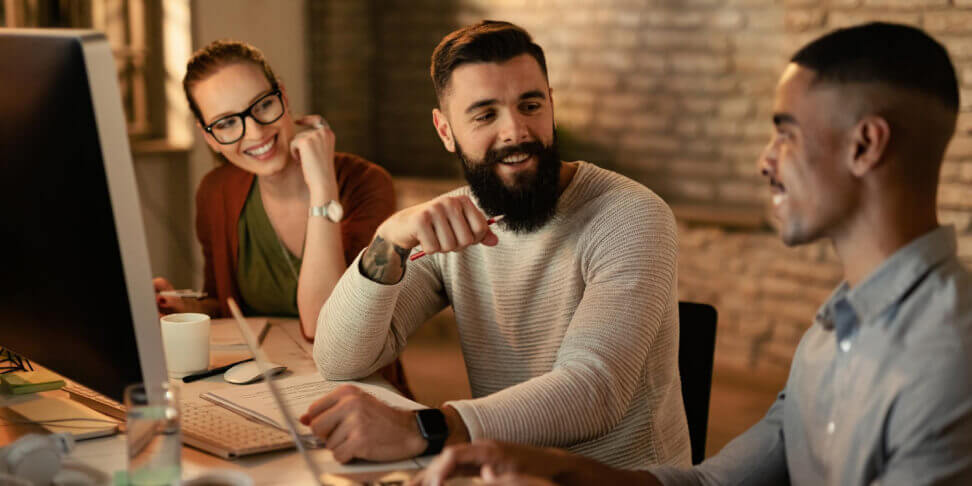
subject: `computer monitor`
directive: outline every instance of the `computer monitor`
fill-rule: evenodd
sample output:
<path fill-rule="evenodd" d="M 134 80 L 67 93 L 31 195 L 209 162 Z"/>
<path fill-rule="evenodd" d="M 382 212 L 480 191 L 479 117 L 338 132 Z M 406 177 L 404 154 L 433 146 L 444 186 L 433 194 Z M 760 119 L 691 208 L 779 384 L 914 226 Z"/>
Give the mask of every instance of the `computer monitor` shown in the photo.
<path fill-rule="evenodd" d="M 0 346 L 119 401 L 126 385 L 139 382 L 158 383 L 167 379 L 145 235 L 114 60 L 108 43 L 102 33 L 74 30 L 0 29 L 0 286 Z"/>

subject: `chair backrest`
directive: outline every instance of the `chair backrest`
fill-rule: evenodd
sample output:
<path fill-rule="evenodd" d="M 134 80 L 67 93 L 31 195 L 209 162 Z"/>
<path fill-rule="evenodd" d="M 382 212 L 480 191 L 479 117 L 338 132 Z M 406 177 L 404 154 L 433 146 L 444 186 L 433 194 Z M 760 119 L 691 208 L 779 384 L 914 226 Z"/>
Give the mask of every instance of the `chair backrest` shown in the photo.
<path fill-rule="evenodd" d="M 712 379 L 717 317 L 717 310 L 712 305 L 679 301 L 679 349 L 678 358 L 682 389 L 682 395 L 687 417 L 693 464 L 701 463 L 705 456 L 705 446 Z"/>

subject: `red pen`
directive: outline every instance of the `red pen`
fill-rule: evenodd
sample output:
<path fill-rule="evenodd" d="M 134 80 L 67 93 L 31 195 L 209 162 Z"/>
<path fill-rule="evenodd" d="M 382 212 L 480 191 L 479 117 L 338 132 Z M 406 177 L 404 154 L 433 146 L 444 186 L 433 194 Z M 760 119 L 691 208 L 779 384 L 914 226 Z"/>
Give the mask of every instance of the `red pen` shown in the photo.
<path fill-rule="evenodd" d="M 413 261 L 419 259 L 427 254 L 423 251 L 419 251 L 409 257 L 409 261 Z M 489 225 L 491 225 L 498 221 L 502 216 L 488 218 L 487 223 Z"/>

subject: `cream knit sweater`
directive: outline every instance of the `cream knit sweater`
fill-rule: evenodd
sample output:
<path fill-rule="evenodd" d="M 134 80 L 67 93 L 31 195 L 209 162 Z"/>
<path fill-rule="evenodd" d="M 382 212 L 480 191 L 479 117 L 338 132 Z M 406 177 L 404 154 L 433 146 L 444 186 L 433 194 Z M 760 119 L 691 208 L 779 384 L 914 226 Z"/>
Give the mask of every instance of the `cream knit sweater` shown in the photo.
<path fill-rule="evenodd" d="M 676 288 L 677 234 L 672 212 L 658 196 L 637 182 L 582 161 L 573 179 L 560 197 L 554 218 L 536 233 L 518 234 L 493 226 L 500 242 L 495 248 L 477 245 L 459 252 L 434 255 L 409 263 L 402 281 L 394 285 L 377 284 L 360 274 L 358 259 L 348 268 L 321 311 L 313 353 L 320 371 L 327 379 L 355 379 L 364 377 L 393 361 L 404 348 L 408 336 L 431 316 L 452 304 L 474 399 L 447 402 L 459 412 L 473 439 L 485 438 L 565 448 L 617 467 L 638 468 L 659 464 L 690 466 L 690 450 L 677 366 L 678 321 Z M 453 194 L 471 194 L 467 186 Z"/>

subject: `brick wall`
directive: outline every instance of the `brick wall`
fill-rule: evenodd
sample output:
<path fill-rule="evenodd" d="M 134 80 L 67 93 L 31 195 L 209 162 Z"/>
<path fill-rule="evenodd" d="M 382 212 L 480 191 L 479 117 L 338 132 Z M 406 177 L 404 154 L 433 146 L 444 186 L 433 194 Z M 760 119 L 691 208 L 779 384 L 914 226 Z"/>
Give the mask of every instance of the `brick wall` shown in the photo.
<path fill-rule="evenodd" d="M 432 129 L 430 111 L 435 103 L 428 75 L 429 55 L 440 38 L 457 26 L 488 18 L 509 20 L 528 29 L 547 54 L 559 133 L 565 158 L 583 158 L 638 179 L 670 201 L 680 217 L 681 252 L 679 293 L 682 299 L 714 303 L 721 313 L 717 357 L 719 363 L 768 372 L 785 372 L 797 343 L 817 308 L 840 278 L 840 267 L 831 250 L 823 243 L 787 250 L 762 218 L 768 190 L 755 171 L 755 160 L 769 136 L 773 88 L 788 56 L 804 43 L 828 30 L 870 20 L 888 20 L 920 26 L 947 45 L 957 66 L 962 88 L 962 115 L 943 170 L 940 203 L 941 220 L 958 225 L 962 257 L 972 260 L 972 0 L 534 0 L 386 1 L 331 0 L 311 3 L 313 72 L 314 84 L 314 105 L 327 114 L 338 131 L 339 147 L 369 155 L 398 175 L 437 177 L 458 175 L 456 160 L 442 148 Z M 359 42 L 372 56 L 367 64 L 346 42 Z"/>

